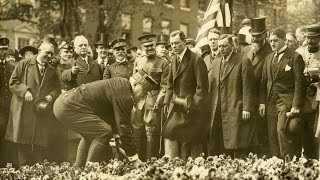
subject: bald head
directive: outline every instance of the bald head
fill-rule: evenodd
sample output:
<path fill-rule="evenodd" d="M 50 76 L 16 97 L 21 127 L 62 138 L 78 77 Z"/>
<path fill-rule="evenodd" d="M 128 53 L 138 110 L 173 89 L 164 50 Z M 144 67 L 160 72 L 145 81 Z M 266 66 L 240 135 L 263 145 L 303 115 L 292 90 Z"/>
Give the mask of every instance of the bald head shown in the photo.
<path fill-rule="evenodd" d="M 74 40 L 74 44 L 75 52 L 79 55 L 83 57 L 87 55 L 88 53 L 88 41 L 85 37 L 81 35 L 82 36 L 76 36 Z"/>

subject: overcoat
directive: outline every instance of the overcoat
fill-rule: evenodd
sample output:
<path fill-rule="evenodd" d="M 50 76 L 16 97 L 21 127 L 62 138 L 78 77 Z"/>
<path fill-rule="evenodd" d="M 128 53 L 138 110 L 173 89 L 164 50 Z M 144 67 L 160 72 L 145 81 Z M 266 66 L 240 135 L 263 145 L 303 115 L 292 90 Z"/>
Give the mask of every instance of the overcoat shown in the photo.
<path fill-rule="evenodd" d="M 36 56 L 29 60 L 23 60 L 19 61 L 11 76 L 10 81 L 10 89 L 13 93 L 9 118 L 5 139 L 16 143 L 27 144 L 33 144 L 45 147 L 47 146 L 48 136 L 50 128 L 50 119 L 54 117 L 49 115 L 48 116 L 42 117 L 36 115 L 33 110 L 33 102 L 27 102 L 24 100 L 24 96 L 27 90 L 32 94 L 34 99 L 43 98 L 50 94 L 55 99 L 60 93 L 60 86 L 58 76 L 54 67 L 49 64 L 47 64 L 46 70 L 42 79 L 39 72 L 36 61 Z"/>
<path fill-rule="evenodd" d="M 88 59 L 88 64 L 79 56 L 75 61 L 76 65 L 83 69 L 83 73 L 82 74 L 72 75 L 71 70 L 71 68 L 62 72 L 61 77 L 62 81 L 68 83 L 74 83 L 71 81 L 76 81 L 74 82 L 78 85 L 77 86 L 102 79 L 103 75 L 103 70 L 101 70 L 100 65 L 95 61 L 93 61 L 89 56 Z"/>
<path fill-rule="evenodd" d="M 255 121 L 251 118 L 248 120 L 242 120 L 242 111 L 249 111 L 252 115 L 253 107 L 253 102 L 254 100 L 252 94 L 255 80 L 251 78 L 254 76 L 252 64 L 248 59 L 241 60 L 241 55 L 232 51 L 230 58 L 226 64 L 224 75 L 220 78 L 222 61 L 221 57 L 216 59 L 213 63 L 213 73 L 209 80 L 210 84 L 210 98 L 211 112 L 210 133 L 210 137 L 216 127 L 213 126 L 217 120 L 215 117 L 217 109 L 221 109 L 222 126 L 223 134 L 223 140 L 224 148 L 229 149 L 233 149 L 246 148 L 253 143 L 255 136 Z M 219 104 L 219 96 L 221 100 Z M 220 108 L 216 107 L 220 104 Z M 217 140 L 216 138 L 211 140 Z"/>
<path fill-rule="evenodd" d="M 173 59 L 170 67 L 166 94 L 164 100 L 164 104 L 169 104 L 168 116 L 163 128 L 162 134 L 165 138 L 177 141 L 201 144 L 200 140 L 208 133 L 204 129 L 208 124 L 208 119 L 206 114 L 208 114 L 206 101 L 208 97 L 208 77 L 207 68 L 202 58 L 190 50 L 187 49 L 182 59 L 180 64 L 177 69 L 177 61 L 176 57 Z M 174 111 L 174 104 L 171 100 L 178 96 L 178 97 L 183 98 L 189 97 L 192 99 L 191 110 L 190 114 L 188 116 L 186 113 Z"/>

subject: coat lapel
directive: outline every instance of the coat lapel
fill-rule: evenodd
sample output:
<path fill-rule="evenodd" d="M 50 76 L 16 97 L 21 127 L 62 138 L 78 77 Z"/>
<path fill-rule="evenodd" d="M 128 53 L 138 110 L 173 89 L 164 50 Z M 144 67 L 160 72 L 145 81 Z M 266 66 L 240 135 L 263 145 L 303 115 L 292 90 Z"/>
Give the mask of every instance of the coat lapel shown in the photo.
<path fill-rule="evenodd" d="M 187 49 L 179 66 L 177 70 L 175 78 L 179 76 L 184 70 L 188 65 L 190 61 L 191 55 L 191 51 L 188 49 Z"/>
<path fill-rule="evenodd" d="M 83 69 L 84 72 L 87 72 L 88 70 L 88 66 L 84 60 L 80 57 L 78 57 L 76 63 L 77 61 L 77 66 L 78 66 Z"/>
<path fill-rule="evenodd" d="M 46 70 L 42 79 L 41 86 L 39 87 L 42 87 L 45 83 L 49 81 L 54 74 L 55 73 L 56 73 L 54 68 L 50 65 L 48 63 Z"/>
<path fill-rule="evenodd" d="M 276 73 L 275 79 L 277 79 L 280 75 L 282 71 L 283 73 L 283 69 L 284 70 L 286 65 L 287 65 L 290 59 L 289 58 L 290 54 L 291 55 L 288 48 L 285 49 L 287 50 L 285 50 L 283 55 L 279 61 L 279 66 Z"/>
<path fill-rule="evenodd" d="M 224 73 L 222 79 L 222 81 L 228 76 L 235 65 L 237 60 L 238 59 L 233 58 L 235 57 L 235 55 L 232 51 L 232 54 L 230 58 L 226 64 L 225 72 Z"/>
<path fill-rule="evenodd" d="M 40 80 L 39 71 L 37 66 L 36 59 L 37 56 L 34 57 L 34 58 L 30 60 L 30 69 L 29 73 L 30 71 L 32 75 L 34 80 L 35 80 L 36 83 L 40 85 Z"/>

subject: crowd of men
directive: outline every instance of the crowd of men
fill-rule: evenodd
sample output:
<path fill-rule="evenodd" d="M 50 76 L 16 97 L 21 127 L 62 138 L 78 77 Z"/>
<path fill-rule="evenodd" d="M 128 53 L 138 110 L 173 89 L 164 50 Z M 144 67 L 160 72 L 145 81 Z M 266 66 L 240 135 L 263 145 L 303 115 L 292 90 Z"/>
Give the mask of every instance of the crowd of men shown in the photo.
<path fill-rule="evenodd" d="M 119 38 L 109 42 L 107 34 L 100 34 L 93 47 L 96 53 L 92 53 L 87 38 L 81 35 L 75 37 L 72 42 L 63 41 L 58 45 L 52 37 L 45 37 L 39 47 L 26 46 L 18 52 L 10 49 L 8 38 L 0 38 L 0 84 L 1 110 L 0 114 L 1 166 L 13 162 L 15 167 L 36 163 L 46 159 L 57 162 L 70 161 L 77 167 L 83 167 L 87 161 L 104 161 L 114 158 L 126 158 L 137 166 L 151 158 L 164 156 L 183 158 L 227 154 L 234 158 L 243 158 L 250 152 L 267 157 L 276 156 L 282 158 L 297 156 L 319 159 L 319 148 L 320 128 L 318 121 L 320 94 L 318 83 L 320 72 L 320 24 L 313 24 L 300 27 L 293 33 L 281 28 L 267 29 L 264 18 L 243 19 L 242 26 L 237 35 L 224 34 L 217 28 L 209 29 L 206 44 L 198 48 L 194 40 L 186 37 L 182 31 L 176 30 L 169 35 L 147 33 L 138 37 L 141 47 L 128 47 L 126 39 Z"/>

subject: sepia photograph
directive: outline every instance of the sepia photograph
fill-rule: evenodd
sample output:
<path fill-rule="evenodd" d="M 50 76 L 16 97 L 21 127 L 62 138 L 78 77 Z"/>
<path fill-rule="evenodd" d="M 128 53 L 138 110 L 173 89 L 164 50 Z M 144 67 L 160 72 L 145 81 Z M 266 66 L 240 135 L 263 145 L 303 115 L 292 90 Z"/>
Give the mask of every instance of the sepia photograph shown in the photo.
<path fill-rule="evenodd" d="M 320 14 L 320 0 L 0 0 L 0 180 L 214 180 L 320 180 L 320 108 Z"/>

